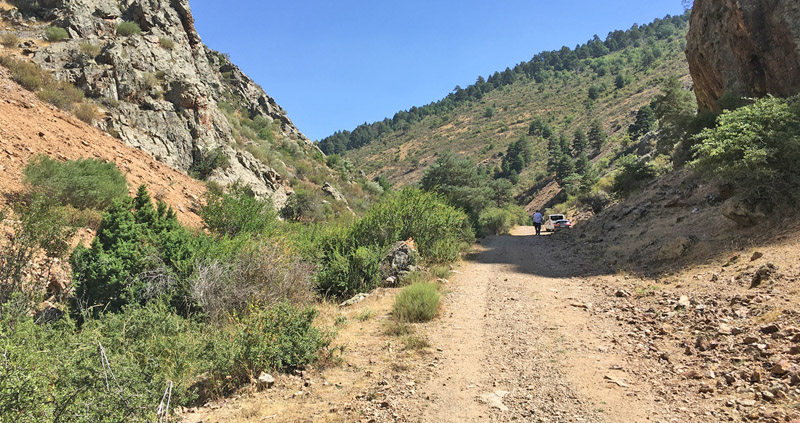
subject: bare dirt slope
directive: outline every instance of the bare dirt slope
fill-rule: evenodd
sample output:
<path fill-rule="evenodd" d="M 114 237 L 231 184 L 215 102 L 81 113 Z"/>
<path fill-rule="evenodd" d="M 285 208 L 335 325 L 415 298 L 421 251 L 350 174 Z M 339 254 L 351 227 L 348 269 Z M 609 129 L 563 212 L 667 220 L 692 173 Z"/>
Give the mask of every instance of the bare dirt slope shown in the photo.
<path fill-rule="evenodd" d="M 132 194 L 141 183 L 147 185 L 152 196 L 164 201 L 175 209 L 181 222 L 196 228 L 201 226 L 201 219 L 190 210 L 206 190 L 203 184 L 185 174 L 157 161 L 147 153 L 125 145 L 99 130 L 84 123 L 73 116 L 40 101 L 34 94 L 23 89 L 10 79 L 6 69 L 0 67 L 0 193 L 10 193 L 22 189 L 21 170 L 34 155 L 46 154 L 56 159 L 63 160 L 83 158 L 97 158 L 114 162 L 126 176 Z"/>

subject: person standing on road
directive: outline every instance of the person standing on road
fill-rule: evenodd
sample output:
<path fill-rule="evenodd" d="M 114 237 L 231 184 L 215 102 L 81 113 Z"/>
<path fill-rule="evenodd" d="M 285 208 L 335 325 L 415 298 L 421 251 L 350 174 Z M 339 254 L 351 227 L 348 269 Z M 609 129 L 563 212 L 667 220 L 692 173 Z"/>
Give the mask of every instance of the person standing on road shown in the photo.
<path fill-rule="evenodd" d="M 537 211 L 538 212 L 535 212 L 532 218 L 533 220 L 533 224 L 535 229 L 535 233 L 537 236 L 540 235 L 541 231 L 543 216 L 541 212 Z"/>

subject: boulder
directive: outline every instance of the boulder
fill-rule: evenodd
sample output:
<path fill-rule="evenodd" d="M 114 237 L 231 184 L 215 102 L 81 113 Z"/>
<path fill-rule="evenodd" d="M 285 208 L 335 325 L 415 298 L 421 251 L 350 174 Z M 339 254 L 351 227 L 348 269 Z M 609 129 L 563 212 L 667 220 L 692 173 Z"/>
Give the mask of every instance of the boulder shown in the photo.
<path fill-rule="evenodd" d="M 687 42 L 686 53 L 699 107 L 706 109 L 719 109 L 718 100 L 728 93 L 741 97 L 760 97 L 770 94 L 776 96 L 790 96 L 800 92 L 800 3 L 795 0 L 694 0 Z"/>
<path fill-rule="evenodd" d="M 413 239 L 403 241 L 399 241 L 392 246 L 382 261 L 379 269 L 382 279 L 386 285 L 393 286 L 410 272 L 415 271 L 419 258 L 415 243 Z"/>
<path fill-rule="evenodd" d="M 326 182 L 322 187 L 322 191 L 333 198 L 335 200 L 347 203 L 346 198 L 334 187 L 330 183 Z"/>
<path fill-rule="evenodd" d="M 772 206 L 766 202 L 754 200 L 746 200 L 740 196 L 736 196 L 724 202 L 721 208 L 722 215 L 738 224 L 739 226 L 746 227 L 754 226 L 760 222 L 764 222 L 772 210 Z"/>

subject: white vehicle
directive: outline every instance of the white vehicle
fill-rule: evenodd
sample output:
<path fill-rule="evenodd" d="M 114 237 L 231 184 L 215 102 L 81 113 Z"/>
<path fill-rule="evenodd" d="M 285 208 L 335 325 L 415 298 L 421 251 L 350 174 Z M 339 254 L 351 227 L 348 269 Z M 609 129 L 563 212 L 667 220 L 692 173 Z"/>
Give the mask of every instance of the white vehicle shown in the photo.
<path fill-rule="evenodd" d="M 544 230 L 550 232 L 554 232 L 560 229 L 571 228 L 572 224 L 563 214 L 551 214 L 546 217 L 544 224 Z"/>

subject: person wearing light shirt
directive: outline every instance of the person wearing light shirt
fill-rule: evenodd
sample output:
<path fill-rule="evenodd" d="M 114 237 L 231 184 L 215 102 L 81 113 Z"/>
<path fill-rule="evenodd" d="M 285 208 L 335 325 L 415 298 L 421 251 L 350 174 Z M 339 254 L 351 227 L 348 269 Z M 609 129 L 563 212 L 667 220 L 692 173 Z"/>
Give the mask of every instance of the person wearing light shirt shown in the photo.
<path fill-rule="evenodd" d="M 534 213 L 533 218 L 533 224 L 535 228 L 535 233 L 537 236 L 541 234 L 541 228 L 542 224 L 543 216 L 541 212 L 538 211 Z"/>

